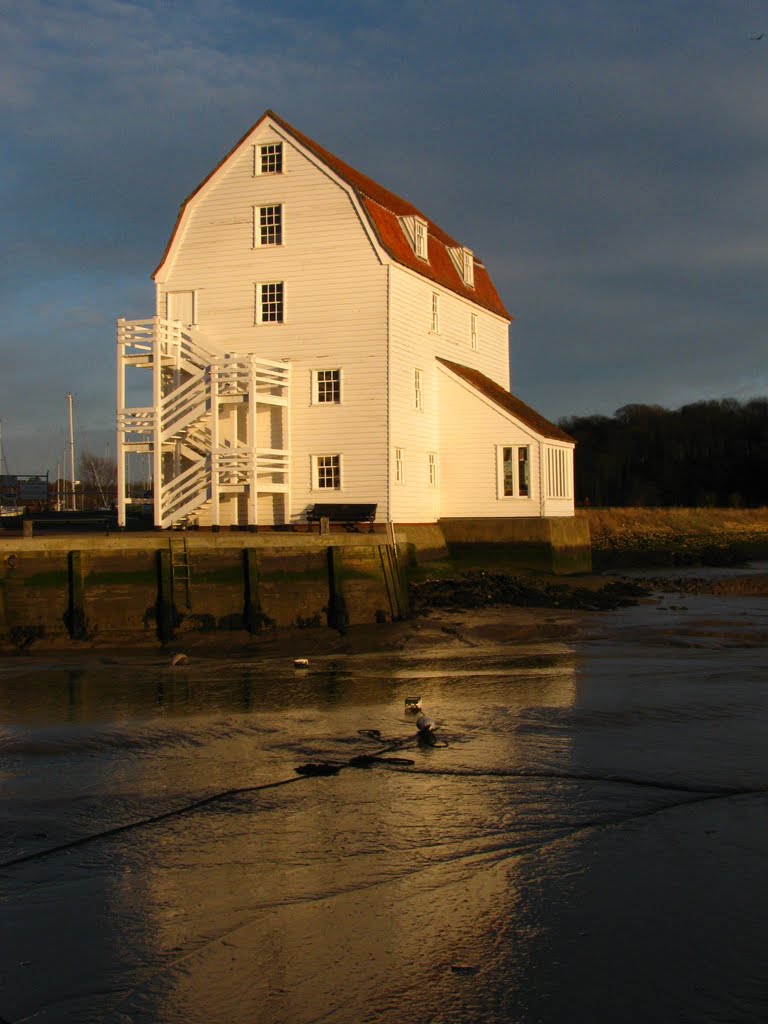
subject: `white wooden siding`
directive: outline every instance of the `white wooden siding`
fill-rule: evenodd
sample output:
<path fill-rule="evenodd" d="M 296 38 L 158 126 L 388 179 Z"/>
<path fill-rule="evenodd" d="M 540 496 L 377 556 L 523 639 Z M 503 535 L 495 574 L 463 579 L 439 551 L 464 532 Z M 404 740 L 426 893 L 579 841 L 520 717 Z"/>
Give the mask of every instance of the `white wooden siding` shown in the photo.
<path fill-rule="evenodd" d="M 543 438 L 492 403 L 484 399 L 462 381 L 458 381 L 448 370 L 442 370 L 439 377 L 441 407 L 446 411 L 440 421 L 441 457 L 441 514 L 446 517 L 537 517 L 541 515 L 573 515 L 573 502 L 561 499 L 542 502 L 541 454 L 546 443 Z M 530 492 L 528 497 L 499 497 L 498 464 L 498 448 L 510 445 L 528 445 Z"/>
<path fill-rule="evenodd" d="M 240 148 L 190 203 L 181 235 L 157 282 L 157 310 L 164 315 L 167 291 L 196 290 L 199 304 L 198 325 L 209 346 L 218 351 L 253 352 L 267 358 L 291 361 L 292 509 L 295 515 L 324 496 L 311 488 L 310 455 L 340 452 L 344 457 L 344 489 L 338 500 L 378 503 L 380 517 L 386 517 L 388 458 L 386 427 L 387 271 L 368 238 L 348 191 L 266 123 Z M 289 229 L 281 246 L 253 247 L 253 207 L 282 202 Z M 254 325 L 255 282 L 285 281 L 285 323 Z M 313 405 L 310 392 L 311 370 L 344 365 L 344 405 Z M 283 140 L 285 174 L 253 175 L 253 144 Z"/>
<path fill-rule="evenodd" d="M 437 356 L 477 369 L 506 388 L 509 384 L 508 324 L 500 318 L 406 269 L 393 265 L 391 269 L 390 298 L 391 335 L 390 339 L 391 433 L 390 470 L 394 481 L 394 448 L 401 448 L 403 452 L 405 483 L 392 488 L 392 519 L 397 522 L 431 522 L 448 513 L 444 502 L 446 463 L 441 444 L 441 420 L 454 418 L 454 411 L 443 403 L 438 381 L 440 371 Z M 429 487 L 429 452 L 439 452 L 439 487 Z M 418 411 L 414 398 L 414 371 L 417 367 L 422 370 L 423 407 Z M 432 296 L 440 294 L 440 333 L 431 332 Z M 471 316 L 477 315 L 478 350 L 472 350 Z"/>

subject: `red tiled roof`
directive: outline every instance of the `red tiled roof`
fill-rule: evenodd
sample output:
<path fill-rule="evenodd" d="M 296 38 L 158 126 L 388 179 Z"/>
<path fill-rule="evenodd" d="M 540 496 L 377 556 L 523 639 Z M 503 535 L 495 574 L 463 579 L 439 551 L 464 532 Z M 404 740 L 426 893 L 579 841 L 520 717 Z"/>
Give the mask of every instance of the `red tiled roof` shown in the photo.
<path fill-rule="evenodd" d="M 513 319 L 502 302 L 483 264 L 475 256 L 474 265 L 474 289 L 465 285 L 448 252 L 448 248 L 461 248 L 460 243 L 453 239 L 410 203 L 384 188 L 337 157 L 292 126 L 269 109 L 241 138 L 182 205 L 172 234 L 159 265 L 153 273 L 154 278 L 166 260 L 187 205 L 227 160 L 265 119 L 271 119 L 317 157 L 355 190 L 383 247 L 395 261 L 431 280 L 509 320 Z M 416 215 L 427 222 L 428 230 L 428 262 L 416 256 L 398 218 Z"/>
<path fill-rule="evenodd" d="M 575 443 L 575 439 L 549 421 L 504 388 L 477 370 L 437 357 L 438 361 L 494 403 L 545 438 L 571 443 Z"/>

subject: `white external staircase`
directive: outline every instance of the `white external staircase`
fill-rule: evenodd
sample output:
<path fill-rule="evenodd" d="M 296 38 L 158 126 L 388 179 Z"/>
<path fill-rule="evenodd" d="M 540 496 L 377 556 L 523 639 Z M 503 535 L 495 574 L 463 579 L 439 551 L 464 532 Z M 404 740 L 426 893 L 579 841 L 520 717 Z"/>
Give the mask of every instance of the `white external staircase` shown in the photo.
<path fill-rule="evenodd" d="M 145 453 L 151 460 L 155 527 L 174 527 L 205 516 L 215 528 L 220 525 L 223 505 L 228 504 L 230 525 L 257 525 L 259 494 L 283 494 L 285 521 L 289 519 L 290 469 L 289 421 L 290 367 L 287 362 L 262 359 L 250 353 L 214 353 L 196 328 L 183 326 L 180 322 L 156 317 L 145 320 L 117 320 L 117 392 L 118 524 L 126 525 L 128 458 L 133 454 Z M 126 380 L 129 369 L 150 370 L 152 375 L 152 405 L 126 406 Z M 264 440 L 273 443 L 274 425 L 265 428 L 259 419 L 259 408 L 279 409 L 279 433 L 283 447 L 261 444 L 260 431 L 271 435 Z M 232 415 L 232 406 L 245 406 L 245 415 Z M 238 509 L 244 505 L 232 523 L 233 495 Z"/>

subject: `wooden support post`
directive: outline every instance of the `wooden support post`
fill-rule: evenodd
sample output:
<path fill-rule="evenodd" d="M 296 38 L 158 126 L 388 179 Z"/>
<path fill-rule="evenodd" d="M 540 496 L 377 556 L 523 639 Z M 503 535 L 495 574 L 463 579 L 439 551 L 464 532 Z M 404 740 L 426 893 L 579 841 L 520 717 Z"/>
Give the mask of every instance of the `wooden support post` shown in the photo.
<path fill-rule="evenodd" d="M 68 606 L 66 614 L 66 623 L 71 640 L 85 639 L 87 635 L 87 625 L 85 613 L 85 606 L 84 581 L 82 563 L 82 553 L 78 551 L 69 551 L 68 556 Z"/>
<path fill-rule="evenodd" d="M 158 638 L 164 644 L 169 642 L 174 638 L 176 614 L 173 599 L 173 584 L 170 549 L 159 549 L 157 553 L 157 592 L 156 615 Z"/>
<path fill-rule="evenodd" d="M 245 629 L 251 633 L 256 633 L 270 623 L 269 619 L 264 614 L 261 607 L 259 587 L 259 569 L 256 549 L 243 548 L 244 595 L 244 608 L 243 621 Z"/>
<path fill-rule="evenodd" d="M 346 629 L 349 619 L 345 601 L 342 592 L 342 549 L 337 546 L 329 546 L 327 550 L 328 579 L 329 587 L 328 618 L 328 625 L 342 632 Z"/>

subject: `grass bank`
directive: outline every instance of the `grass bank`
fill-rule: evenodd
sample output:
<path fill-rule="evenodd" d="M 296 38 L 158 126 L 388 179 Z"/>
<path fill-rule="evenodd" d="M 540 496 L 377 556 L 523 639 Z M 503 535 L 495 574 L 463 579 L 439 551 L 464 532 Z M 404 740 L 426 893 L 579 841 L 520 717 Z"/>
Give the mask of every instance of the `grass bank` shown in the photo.
<path fill-rule="evenodd" d="M 593 562 L 595 570 L 663 566 L 712 565 L 719 566 L 732 565 L 758 559 L 768 559 L 768 508 L 754 509 L 681 508 L 595 508 L 576 512 L 589 520 L 592 544 Z"/>

